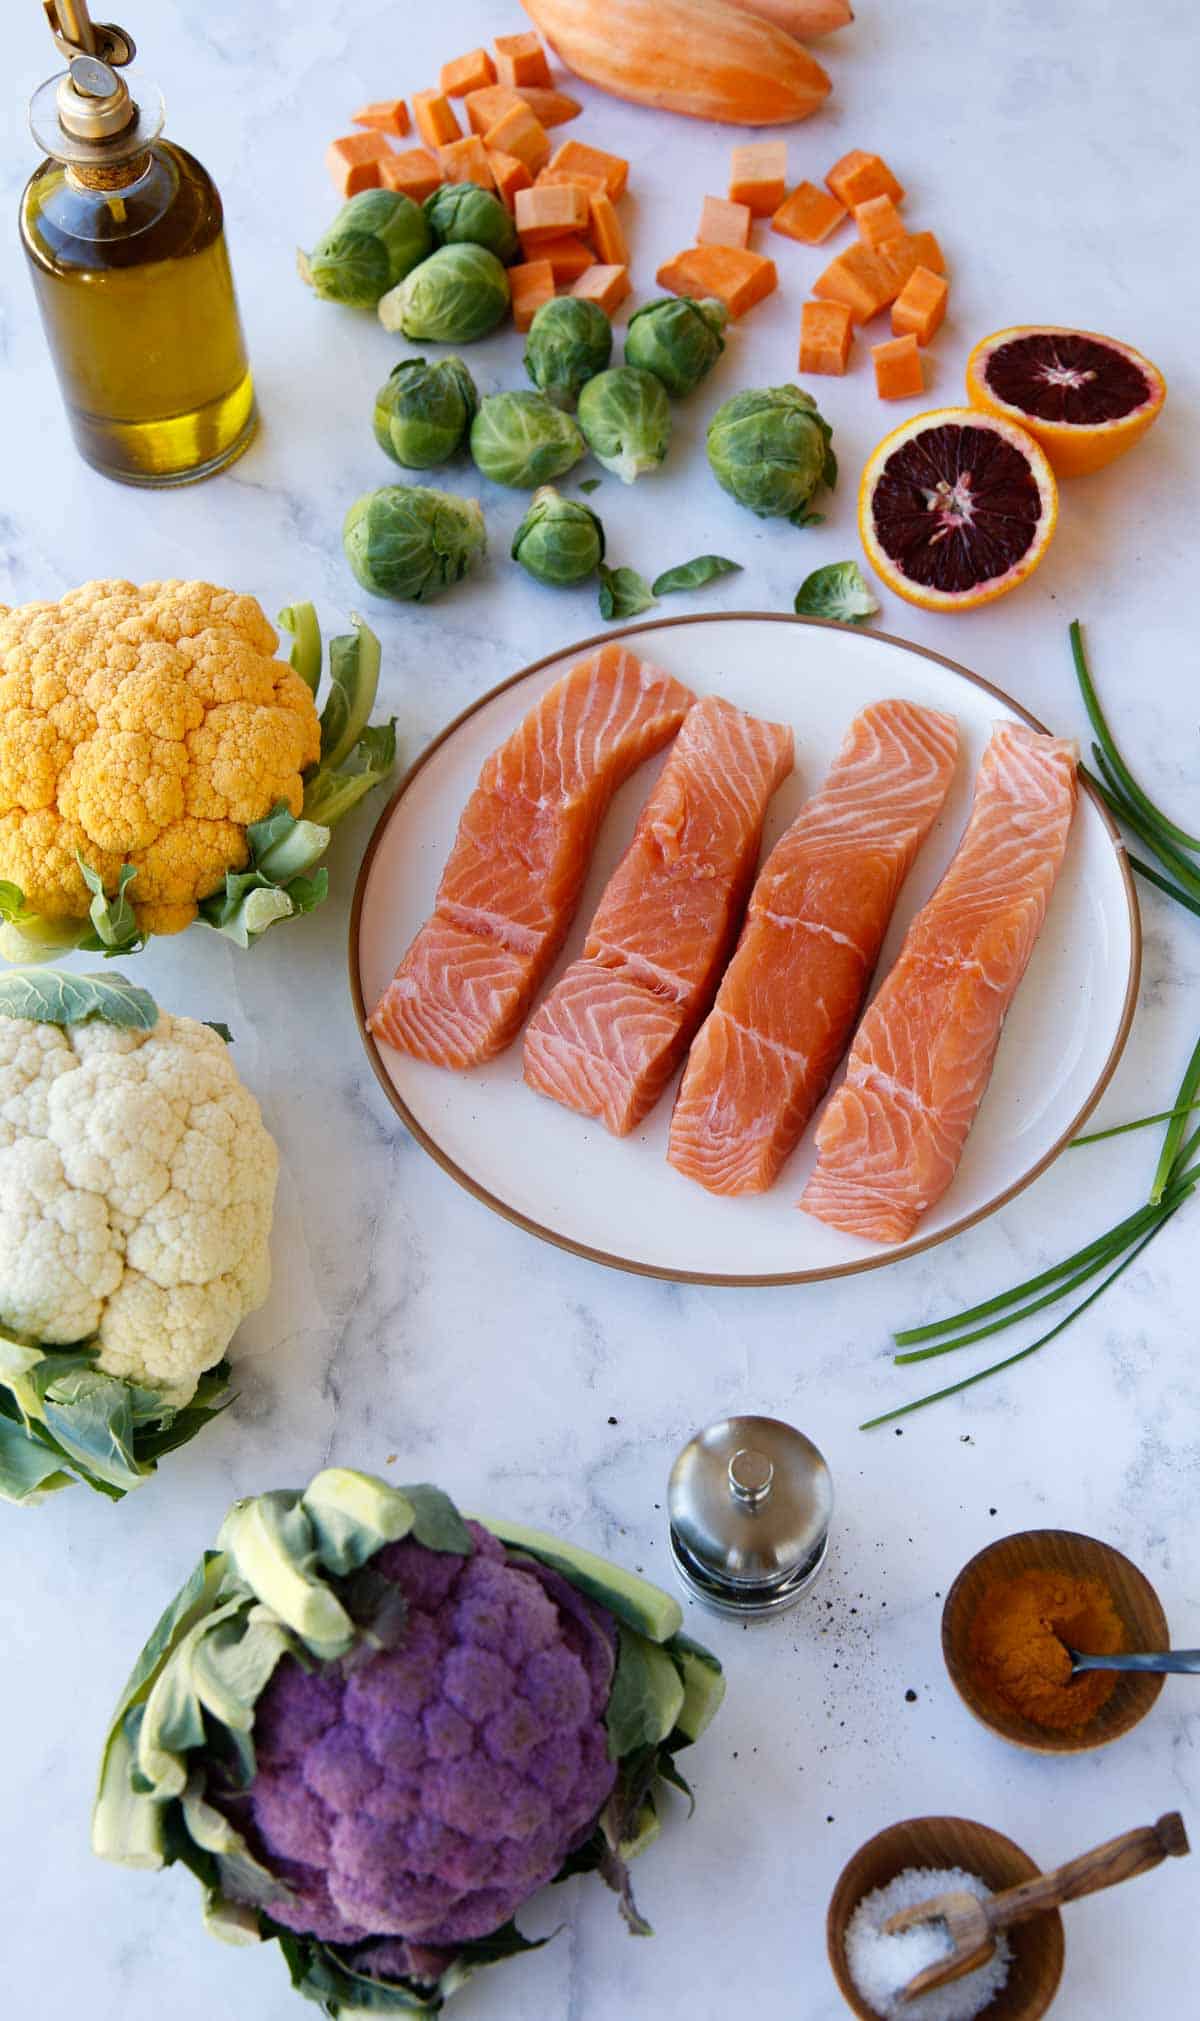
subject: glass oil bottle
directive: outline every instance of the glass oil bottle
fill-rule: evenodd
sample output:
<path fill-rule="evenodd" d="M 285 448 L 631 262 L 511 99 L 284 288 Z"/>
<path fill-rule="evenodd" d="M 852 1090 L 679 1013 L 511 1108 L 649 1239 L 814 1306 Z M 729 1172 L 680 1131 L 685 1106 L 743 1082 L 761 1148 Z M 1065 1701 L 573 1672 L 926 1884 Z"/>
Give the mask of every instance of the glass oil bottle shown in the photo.
<path fill-rule="evenodd" d="M 90 21 L 86 0 L 43 0 L 51 28 L 69 69 L 40 87 L 30 105 L 30 126 L 46 157 L 24 190 L 19 224 L 38 304 L 77 447 L 88 462 L 109 477 L 140 485 L 171 485 L 201 479 L 226 465 L 244 450 L 255 428 L 255 402 L 226 247 L 220 195 L 204 168 L 186 150 L 162 138 L 163 104 L 156 88 L 120 75 L 136 51 L 123 29 Z"/>

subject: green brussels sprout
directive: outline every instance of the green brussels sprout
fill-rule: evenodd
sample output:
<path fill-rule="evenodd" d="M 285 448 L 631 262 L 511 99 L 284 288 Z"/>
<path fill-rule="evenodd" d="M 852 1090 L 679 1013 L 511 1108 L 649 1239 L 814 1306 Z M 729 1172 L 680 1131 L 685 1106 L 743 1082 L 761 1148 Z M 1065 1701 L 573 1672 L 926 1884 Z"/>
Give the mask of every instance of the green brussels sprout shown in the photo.
<path fill-rule="evenodd" d="M 486 529 L 479 503 L 430 488 L 390 485 L 361 496 L 349 510 L 343 528 L 343 550 L 357 581 L 371 594 L 398 600 L 429 601 L 463 578 L 486 547 Z"/>
<path fill-rule="evenodd" d="M 502 320 L 509 308 L 510 294 L 506 271 L 495 254 L 474 243 L 458 243 L 437 248 L 379 301 L 378 312 L 384 327 L 414 341 L 469 342 L 485 336 Z"/>
<path fill-rule="evenodd" d="M 725 348 L 722 332 L 729 318 L 725 305 L 712 297 L 699 301 L 686 297 L 672 297 L 648 303 L 634 313 L 627 330 L 624 352 L 626 363 L 654 373 L 674 398 L 689 394 L 710 371 Z"/>
<path fill-rule="evenodd" d="M 707 453 L 712 471 L 723 488 L 760 517 L 787 516 L 797 527 L 812 521 L 811 501 L 822 484 L 831 488 L 836 483 L 837 465 L 830 445 L 832 432 L 809 394 L 791 385 L 740 392 L 718 408 L 707 430 Z"/>
<path fill-rule="evenodd" d="M 612 329 L 608 318 L 596 303 L 564 295 L 546 302 L 538 309 L 531 323 L 525 354 L 526 371 L 536 387 L 560 408 L 573 406 L 584 383 L 608 367 L 612 348 Z"/>
<path fill-rule="evenodd" d="M 297 254 L 300 275 L 321 298 L 352 306 L 372 307 L 429 255 L 434 240 L 429 223 L 421 207 L 399 192 L 373 188 L 353 196 L 309 254 Z"/>
<path fill-rule="evenodd" d="M 664 461 L 671 434 L 670 404 L 662 383 L 653 373 L 628 365 L 608 369 L 586 383 L 579 397 L 578 420 L 585 439 L 598 460 L 627 483 Z"/>
<path fill-rule="evenodd" d="M 472 182 L 444 184 L 425 199 L 423 209 L 430 226 L 435 244 L 472 243 L 486 248 L 507 266 L 519 257 L 520 244 L 513 218 L 503 203 L 491 192 Z"/>
<path fill-rule="evenodd" d="M 584 439 L 574 421 L 538 392 L 505 392 L 484 398 L 473 422 L 470 437 L 471 455 L 482 474 L 494 482 L 517 488 L 532 489 L 566 472 L 586 454 Z"/>
<path fill-rule="evenodd" d="M 379 446 L 396 462 L 410 469 L 428 469 L 445 462 L 464 446 L 479 402 L 471 372 L 460 358 L 452 356 L 431 364 L 420 358 L 407 359 L 396 365 L 375 400 L 374 431 Z"/>
<path fill-rule="evenodd" d="M 552 586 L 569 586 L 584 580 L 595 571 L 605 552 L 605 533 L 599 517 L 584 503 L 564 498 L 553 485 L 544 485 L 536 491 L 529 508 L 514 537 L 511 555 L 536 581 Z"/>

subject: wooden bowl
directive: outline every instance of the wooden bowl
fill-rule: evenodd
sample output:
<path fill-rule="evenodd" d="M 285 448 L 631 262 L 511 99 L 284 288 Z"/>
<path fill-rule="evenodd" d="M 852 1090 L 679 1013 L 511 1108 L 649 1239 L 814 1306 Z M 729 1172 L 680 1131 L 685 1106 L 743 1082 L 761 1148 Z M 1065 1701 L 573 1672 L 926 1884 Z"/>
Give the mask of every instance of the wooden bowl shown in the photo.
<path fill-rule="evenodd" d="M 1011 1743 L 1042 1753 L 1074 1753 L 1105 1745 L 1131 1730 L 1154 1705 L 1164 1682 L 1162 1674 L 1118 1675 L 1114 1691 L 1093 1718 L 1081 1727 L 1062 1731 L 1046 1729 L 995 1703 L 981 1691 L 967 1660 L 970 1627 L 982 1588 L 990 1581 L 1036 1570 L 1099 1579 L 1109 1590 L 1125 1629 L 1128 1650 L 1164 1650 L 1170 1647 L 1168 1626 L 1159 1598 L 1140 1570 L 1112 1546 L 1075 1532 L 1047 1529 L 1021 1532 L 994 1542 L 969 1561 L 947 1593 L 942 1620 L 942 1649 L 948 1674 L 963 1702 L 980 1722 Z"/>
<path fill-rule="evenodd" d="M 958 1868 L 978 1875 L 994 1893 L 1036 1877 L 1040 1870 L 1024 1851 L 1006 1837 L 984 1825 L 955 1817 L 926 1817 L 893 1824 L 870 1840 L 854 1855 L 841 1874 L 830 1903 L 827 1918 L 827 1947 L 833 1973 L 847 2006 L 863 2021 L 879 2021 L 856 1989 L 846 1960 L 845 1933 L 851 1916 L 863 1897 L 910 1867 Z M 1036 2021 L 1049 2007 L 1059 1986 L 1064 1960 L 1064 1936 L 1061 1915 L 1053 1910 L 1015 1927 L 1008 1933 L 1013 1955 L 1007 1982 L 984 2011 L 980 2021 Z"/>

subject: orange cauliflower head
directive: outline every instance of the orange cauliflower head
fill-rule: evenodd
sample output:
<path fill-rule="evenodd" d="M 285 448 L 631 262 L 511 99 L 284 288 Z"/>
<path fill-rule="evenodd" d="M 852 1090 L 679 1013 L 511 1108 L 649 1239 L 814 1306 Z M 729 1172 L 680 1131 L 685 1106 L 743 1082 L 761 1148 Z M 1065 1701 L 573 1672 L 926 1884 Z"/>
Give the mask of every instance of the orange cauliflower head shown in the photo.
<path fill-rule="evenodd" d="M 91 897 L 77 860 L 81 856 L 111 892 L 125 863 L 137 870 L 128 892 L 141 929 L 158 935 L 181 931 L 197 916 L 197 904 L 249 861 L 245 830 L 281 801 L 298 817 L 303 801 L 303 772 L 320 757 L 320 722 L 310 689 L 288 664 L 274 657 L 279 637 L 254 598 L 201 582 L 88 582 L 57 601 L 0 609 L 0 878 L 18 886 L 32 910 L 53 920 L 86 920 Z"/>

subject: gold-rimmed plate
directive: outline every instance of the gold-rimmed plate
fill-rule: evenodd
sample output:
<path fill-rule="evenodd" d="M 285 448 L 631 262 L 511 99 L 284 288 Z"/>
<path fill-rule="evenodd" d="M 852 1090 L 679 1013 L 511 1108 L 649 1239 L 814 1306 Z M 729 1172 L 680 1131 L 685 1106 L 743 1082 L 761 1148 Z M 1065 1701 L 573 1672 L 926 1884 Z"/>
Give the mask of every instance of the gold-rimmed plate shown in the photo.
<path fill-rule="evenodd" d="M 360 869 L 350 921 L 350 982 L 360 1030 L 375 1073 L 399 1117 L 445 1171 L 488 1206 L 539 1237 L 613 1267 L 682 1281 L 743 1286 L 806 1282 L 876 1268 L 940 1242 L 992 1213 L 1044 1170 L 1077 1132 L 1114 1072 L 1132 1020 L 1140 971 L 1140 923 L 1132 880 L 1117 832 L 1099 800 L 1084 790 L 1064 867 L 1041 940 L 1009 1016 L 992 1081 L 954 1183 L 907 1244 L 891 1247 L 841 1235 L 794 1208 L 813 1161 L 811 1127 L 771 1193 L 733 1200 L 712 1198 L 665 1163 L 671 1092 L 639 1129 L 623 1141 L 524 1087 L 520 1044 L 481 1070 L 457 1075 L 411 1060 L 374 1041 L 364 1020 L 427 914 L 463 807 L 485 760 L 564 670 L 602 640 L 580 641 L 526 668 L 482 697 L 433 741 L 405 778 L 380 818 Z M 772 802 L 764 844 L 768 848 L 819 784 L 854 714 L 872 702 L 898 695 L 955 715 L 963 750 L 954 787 L 901 897 L 878 969 L 885 974 L 909 922 L 941 876 L 963 828 L 978 762 L 995 722 L 1008 718 L 1044 727 L 1004 693 L 939 655 L 886 635 L 777 614 L 724 613 L 655 621 L 603 634 L 658 662 L 699 693 L 717 692 L 745 710 L 794 725 L 797 769 Z M 661 757 L 627 782 L 606 819 L 572 935 L 550 980 L 578 953 L 588 921 L 663 761 Z"/>

